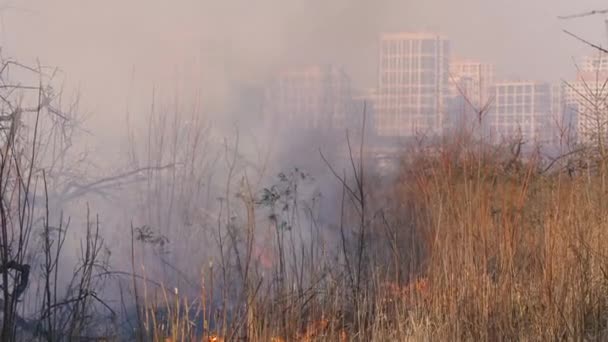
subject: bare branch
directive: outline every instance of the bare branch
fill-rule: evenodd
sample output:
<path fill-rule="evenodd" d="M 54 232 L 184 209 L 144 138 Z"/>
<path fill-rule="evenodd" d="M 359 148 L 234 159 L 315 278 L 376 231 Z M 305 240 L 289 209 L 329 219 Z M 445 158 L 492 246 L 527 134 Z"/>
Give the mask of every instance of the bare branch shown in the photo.
<path fill-rule="evenodd" d="M 574 34 L 569 31 L 564 29 L 563 32 L 586 44 L 604 53 L 608 53 L 608 50 L 605 49 L 580 37 Z"/>

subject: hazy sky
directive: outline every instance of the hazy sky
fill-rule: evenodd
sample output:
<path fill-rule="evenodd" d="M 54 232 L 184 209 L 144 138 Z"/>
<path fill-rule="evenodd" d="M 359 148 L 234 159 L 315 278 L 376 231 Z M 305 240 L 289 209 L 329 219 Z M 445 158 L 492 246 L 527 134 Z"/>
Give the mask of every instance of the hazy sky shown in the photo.
<path fill-rule="evenodd" d="M 221 98 L 225 88 L 224 75 L 238 82 L 262 79 L 272 68 L 298 63 L 331 62 L 344 65 L 359 86 L 372 87 L 376 81 L 376 43 L 379 32 L 390 30 L 432 30 L 445 33 L 452 39 L 452 54 L 495 63 L 500 75 L 553 81 L 572 76 L 572 58 L 586 53 L 584 46 L 560 31 L 567 28 L 593 41 L 607 44 L 602 15 L 563 22 L 557 16 L 608 7 L 605 1 L 593 0 L 348 0 L 111 0 L 100 1 L 80 0 L 23 0 L 14 2 L 4 1 L 0 41 L 5 55 L 20 57 L 30 61 L 38 56 L 43 63 L 61 67 L 71 86 L 80 85 L 86 108 L 100 124 L 114 125 L 116 117 L 123 117 L 128 103 L 146 102 L 154 84 L 168 93 L 180 88 L 185 92 L 201 91 Z"/>

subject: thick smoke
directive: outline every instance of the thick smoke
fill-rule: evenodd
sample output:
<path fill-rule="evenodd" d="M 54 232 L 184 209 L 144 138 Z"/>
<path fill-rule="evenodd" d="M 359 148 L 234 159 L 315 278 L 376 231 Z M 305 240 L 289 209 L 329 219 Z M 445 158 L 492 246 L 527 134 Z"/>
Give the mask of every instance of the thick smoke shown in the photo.
<path fill-rule="evenodd" d="M 382 31 L 428 30 L 442 32 L 450 37 L 455 54 L 495 63 L 502 76 L 549 80 L 567 77 L 572 69 L 569 57 L 583 54 L 584 46 L 560 33 L 561 25 L 596 42 L 603 42 L 604 23 L 598 20 L 562 23 L 556 16 L 602 6 L 601 1 L 523 1 L 432 1 L 294 0 L 110 1 L 96 2 L 71 0 L 29 1 L 0 7 L 2 53 L 31 64 L 37 60 L 60 68 L 63 96 L 88 118 L 72 142 L 78 155 L 72 161 L 82 184 L 138 170 L 102 193 L 89 193 L 53 209 L 73 218 L 71 230 L 77 231 L 86 224 L 85 209 L 87 205 L 96 213 L 118 269 L 128 271 L 131 229 L 143 236 L 148 230 L 160 236 L 156 244 L 137 248 L 138 257 L 163 261 L 145 270 L 150 279 L 172 271 L 174 286 L 189 289 L 196 294 L 200 271 L 217 262 L 219 237 L 230 239 L 229 232 L 217 231 L 217 225 L 246 225 L 251 204 L 260 211 L 256 220 L 261 232 L 254 244 L 261 263 L 271 257 L 260 252 L 264 242 L 272 241 L 273 224 L 293 228 L 294 244 L 310 245 L 316 238 L 328 243 L 337 237 L 330 231 L 320 235 L 319 226 L 335 227 L 338 219 L 341 186 L 321 157 L 321 150 L 338 173 L 349 172 L 345 132 L 321 137 L 304 133 L 296 127 L 275 131 L 264 112 L 264 93 L 268 84 L 284 69 L 299 65 L 331 64 L 344 67 L 352 81 L 353 92 L 377 86 L 378 38 Z M 279 215 L 266 203 L 259 203 L 265 190 L 289 192 L 301 171 L 307 174 L 298 183 L 301 214 L 296 219 L 289 210 L 278 209 Z M 356 149 L 361 138 L 351 126 L 352 147 Z M 74 235 L 68 243 L 75 248 L 81 235 Z M 361 108 L 354 108 L 351 117 L 361 118 Z M 179 272 L 194 269 L 190 278 Z M 232 207 L 226 208 L 228 198 L 232 198 Z M 297 221 L 299 229 L 289 225 Z"/>

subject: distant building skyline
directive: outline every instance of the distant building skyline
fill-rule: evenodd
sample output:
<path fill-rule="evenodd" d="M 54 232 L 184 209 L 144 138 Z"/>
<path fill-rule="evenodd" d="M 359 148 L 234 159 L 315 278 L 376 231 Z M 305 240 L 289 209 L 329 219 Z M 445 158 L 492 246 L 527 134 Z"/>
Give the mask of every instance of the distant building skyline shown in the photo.
<path fill-rule="evenodd" d="M 274 121 L 276 127 L 298 127 L 305 130 L 327 131 L 345 128 L 348 120 L 347 116 L 352 114 L 352 92 L 350 79 L 346 72 L 340 67 L 335 65 L 309 65 L 283 69 L 277 74 L 266 89 L 264 103 L 264 110 L 266 119 Z"/>
<path fill-rule="evenodd" d="M 608 59 L 605 54 L 582 57 L 577 65 L 577 76 L 575 80 L 561 84 L 552 84 L 542 81 L 509 79 L 496 81 L 496 65 L 468 57 L 452 58 L 450 40 L 442 34 L 431 32 L 392 32 L 379 35 L 378 87 L 353 90 L 351 80 L 344 69 L 334 64 L 290 67 L 280 71 L 266 89 L 264 101 L 265 119 L 271 120 L 277 128 L 282 122 L 301 129 L 330 132 L 360 125 L 363 102 L 367 104 L 368 131 L 378 137 L 409 138 L 422 135 L 435 136 L 466 128 L 479 127 L 482 133 L 491 132 L 494 138 L 520 136 L 528 141 L 556 144 L 573 141 L 601 130 L 608 133 L 608 107 L 605 102 L 594 105 L 588 101 L 590 96 L 608 98 L 608 86 L 603 84 L 608 77 Z"/>
<path fill-rule="evenodd" d="M 577 131 L 577 117 L 575 112 L 567 104 L 566 99 L 567 86 L 563 83 L 556 84 L 552 84 L 551 101 L 553 118 L 551 123 L 553 130 L 552 142 L 554 146 L 566 146 L 576 142 L 578 132 Z"/>
<path fill-rule="evenodd" d="M 501 81 L 495 83 L 490 90 L 495 100 L 485 120 L 492 142 L 499 142 L 505 139 L 520 138 L 527 142 L 540 143 L 549 143 L 553 140 L 552 87 L 549 83 L 533 81 Z"/>
<path fill-rule="evenodd" d="M 464 129 L 472 133 L 481 129 L 479 123 L 480 117 L 485 109 L 489 108 L 492 104 L 492 99 L 489 93 L 490 87 L 494 84 L 495 72 L 495 68 L 493 64 L 485 63 L 471 59 L 451 59 L 449 67 L 449 91 L 448 120 L 449 124 L 448 129 L 454 131 Z"/>
<path fill-rule="evenodd" d="M 608 58 L 605 53 L 599 52 L 598 54 L 590 56 L 584 56 L 581 61 L 579 69 L 583 72 L 608 72 Z M 580 75 L 580 71 L 578 74 Z"/>
<path fill-rule="evenodd" d="M 606 102 L 608 95 L 608 57 L 605 53 L 596 55 L 583 57 L 577 71 L 576 79 L 565 83 L 564 88 L 564 100 L 567 110 L 575 115 L 577 119 L 577 136 L 579 142 L 588 143 L 596 142 L 600 138 L 605 140 L 608 130 L 608 106 Z"/>
<path fill-rule="evenodd" d="M 378 95 L 376 88 L 369 88 L 354 92 L 353 101 L 353 119 L 349 128 L 360 128 L 360 126 L 364 111 L 365 111 L 365 115 L 367 131 L 375 132 L 376 128 L 375 124 L 376 104 Z M 360 124 L 355 127 L 353 127 L 353 124 Z"/>
<path fill-rule="evenodd" d="M 444 126 L 446 103 L 450 49 L 449 39 L 439 34 L 423 32 L 401 32 L 399 33 L 385 33 L 380 36 L 379 53 L 378 96 L 375 108 L 375 119 L 376 131 L 379 136 L 415 136 L 421 134 L 440 134 Z"/>
<path fill-rule="evenodd" d="M 489 89 L 495 80 L 495 68 L 494 64 L 486 63 L 472 59 L 451 59 L 449 66 L 449 72 L 450 76 L 449 85 L 449 93 L 450 97 L 454 97 L 462 95 L 466 96 L 471 103 L 478 107 L 482 107 L 487 103 L 489 96 Z"/>

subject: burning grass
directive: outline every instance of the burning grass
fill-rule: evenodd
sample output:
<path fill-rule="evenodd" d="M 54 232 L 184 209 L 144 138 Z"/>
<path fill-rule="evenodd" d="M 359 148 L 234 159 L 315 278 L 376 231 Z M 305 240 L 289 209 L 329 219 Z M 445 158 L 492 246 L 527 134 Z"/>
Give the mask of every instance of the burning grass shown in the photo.
<path fill-rule="evenodd" d="M 277 282 L 279 278 L 249 278 L 249 285 L 241 291 L 248 299 L 241 302 L 241 320 L 235 320 L 214 338 L 268 341 L 373 340 L 561 340 L 583 339 L 600 340 L 608 338 L 608 243 L 606 239 L 608 210 L 605 161 L 597 160 L 575 170 L 560 169 L 559 165 L 571 165 L 572 159 L 560 161 L 549 171 L 539 153 L 530 153 L 524 158 L 517 148 L 468 147 L 452 143 L 418 154 L 403 163 L 396 181 L 390 188 L 363 188 L 365 199 L 382 199 L 388 206 L 380 208 L 369 202 L 363 207 L 353 204 L 344 208 L 351 230 L 342 227 L 344 238 L 332 247 L 339 261 L 323 260 L 307 270 L 314 281 L 292 286 Z M 297 279 L 293 272 L 280 273 L 281 266 L 292 262 L 279 251 L 272 260 L 266 260 L 284 280 L 293 284 Z M 366 229 L 366 244 L 353 243 L 361 229 Z M 357 256 L 361 256 L 361 280 L 352 267 L 358 263 Z M 367 211 L 365 218 L 360 220 L 361 210 Z"/>

